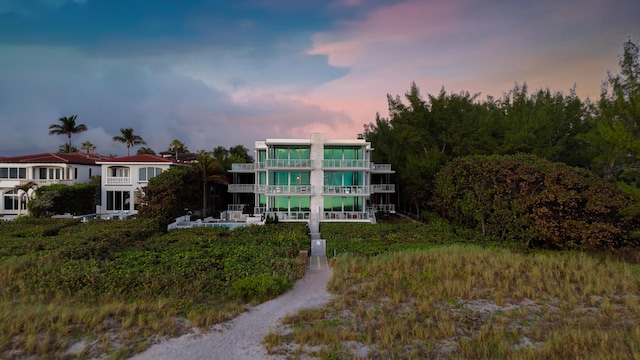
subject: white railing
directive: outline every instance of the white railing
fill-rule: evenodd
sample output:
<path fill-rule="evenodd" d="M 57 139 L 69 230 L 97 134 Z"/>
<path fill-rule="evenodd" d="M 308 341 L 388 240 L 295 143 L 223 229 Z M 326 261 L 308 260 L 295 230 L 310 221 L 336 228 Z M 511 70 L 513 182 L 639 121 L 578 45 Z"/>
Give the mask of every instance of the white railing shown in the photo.
<path fill-rule="evenodd" d="M 313 160 L 307 159 L 265 159 L 265 167 L 268 168 L 313 168 Z"/>
<path fill-rule="evenodd" d="M 343 195 L 348 194 L 356 195 L 363 194 L 369 194 L 369 185 L 358 185 L 354 186 L 323 186 L 323 194 L 339 194 Z"/>
<path fill-rule="evenodd" d="M 351 160 L 335 159 L 324 159 L 323 162 L 323 168 L 359 168 L 370 169 L 370 160 L 361 160 L 355 159 Z"/>
<path fill-rule="evenodd" d="M 391 164 L 377 164 L 371 163 L 371 170 L 374 172 L 393 172 L 393 170 L 391 168 Z"/>
<path fill-rule="evenodd" d="M 233 162 L 231 171 L 251 171 L 255 170 L 256 167 L 254 163 L 234 163 Z"/>
<path fill-rule="evenodd" d="M 324 211 L 322 214 L 322 220 L 334 220 L 338 221 L 353 220 L 370 220 L 370 215 L 368 212 L 346 211 Z"/>
<path fill-rule="evenodd" d="M 393 184 L 372 184 L 371 187 L 371 193 L 394 193 L 395 191 L 395 185 Z"/>
<path fill-rule="evenodd" d="M 391 213 L 395 213 L 395 205 L 393 204 L 372 204 L 369 208 L 372 212 L 377 212 L 381 211 Z"/>
<path fill-rule="evenodd" d="M 312 214 L 308 211 L 291 211 L 287 212 L 281 211 L 269 211 L 265 213 L 265 216 L 271 216 L 272 218 L 277 215 L 278 221 L 282 221 L 303 220 L 308 221 Z"/>
<path fill-rule="evenodd" d="M 105 182 L 106 185 L 131 185 L 131 178 L 129 177 L 106 177 Z"/>
<path fill-rule="evenodd" d="M 256 185 L 252 184 L 229 184 L 228 187 L 228 192 L 235 193 L 251 193 L 255 192 Z"/>
<path fill-rule="evenodd" d="M 55 184 L 72 185 L 74 184 L 74 180 L 64 179 L 34 179 L 30 180 L 20 180 L 20 185 L 24 185 L 29 183 L 33 183 L 37 185 L 38 186 L 43 186 Z"/>
<path fill-rule="evenodd" d="M 269 194 L 299 194 L 297 195 L 313 194 L 313 187 L 310 185 L 259 185 L 258 190 L 264 190 L 264 193 Z M 259 191 L 257 192 L 263 192 Z"/>
<path fill-rule="evenodd" d="M 227 207 L 227 211 L 243 211 L 245 206 L 245 204 L 228 204 Z"/>

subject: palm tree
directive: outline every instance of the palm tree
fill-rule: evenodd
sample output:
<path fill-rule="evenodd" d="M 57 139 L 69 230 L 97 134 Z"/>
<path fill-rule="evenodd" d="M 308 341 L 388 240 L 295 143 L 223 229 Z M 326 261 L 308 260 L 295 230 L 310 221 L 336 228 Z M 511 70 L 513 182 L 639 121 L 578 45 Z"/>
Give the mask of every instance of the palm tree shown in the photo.
<path fill-rule="evenodd" d="M 125 143 L 127 147 L 127 156 L 131 155 L 130 154 L 130 147 L 132 146 L 146 144 L 146 142 L 139 136 L 134 134 L 132 128 L 122 128 L 120 129 L 122 136 L 114 136 L 113 139 L 115 141 Z"/>
<path fill-rule="evenodd" d="M 203 202 L 202 219 L 206 218 L 207 214 L 207 183 L 211 181 L 221 184 L 227 184 L 228 182 L 224 170 L 218 162 L 214 160 L 209 153 L 201 149 L 196 156 L 196 160 L 190 165 L 196 168 L 202 182 L 203 196 Z"/>
<path fill-rule="evenodd" d="M 28 182 L 14 187 L 14 191 L 17 195 L 18 199 L 18 215 L 21 215 L 22 205 L 23 201 L 26 205 L 25 206 L 27 209 L 27 215 L 29 214 L 27 206 L 30 200 L 32 200 L 35 196 L 35 190 L 37 187 L 36 183 L 32 181 Z"/>
<path fill-rule="evenodd" d="M 188 150 L 184 143 L 183 143 L 177 139 L 173 139 L 173 140 L 169 146 L 169 151 L 171 151 L 175 153 L 175 157 L 177 161 L 178 159 L 178 154 L 181 153 L 188 153 Z"/>
<path fill-rule="evenodd" d="M 96 150 L 96 146 L 94 145 L 89 141 L 86 141 L 82 143 L 81 149 L 86 151 L 87 158 L 89 157 L 90 153 Z"/>
<path fill-rule="evenodd" d="M 152 149 L 148 147 L 142 147 L 137 150 L 137 154 L 145 154 L 156 155 L 155 151 Z"/>
<path fill-rule="evenodd" d="M 61 145 L 60 144 L 58 151 L 56 152 L 61 154 L 64 153 L 71 153 L 78 152 L 78 150 L 75 146 L 68 144 L 70 143 L 65 143 Z"/>
<path fill-rule="evenodd" d="M 68 138 L 68 145 L 67 149 L 70 150 L 72 149 L 71 136 L 73 134 L 82 132 L 87 130 L 87 128 L 84 124 L 80 124 L 76 125 L 76 121 L 77 115 L 71 115 L 73 116 L 59 118 L 60 124 L 53 124 L 49 126 L 49 135 L 66 135 Z"/>

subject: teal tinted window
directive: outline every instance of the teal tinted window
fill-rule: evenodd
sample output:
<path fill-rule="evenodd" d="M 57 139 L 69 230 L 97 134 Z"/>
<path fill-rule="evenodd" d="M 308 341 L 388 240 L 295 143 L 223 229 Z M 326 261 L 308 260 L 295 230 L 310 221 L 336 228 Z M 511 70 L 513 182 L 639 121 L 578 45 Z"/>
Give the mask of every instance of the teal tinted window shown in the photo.
<path fill-rule="evenodd" d="M 352 197 L 346 197 L 344 198 L 343 199 L 343 203 L 344 211 L 354 211 L 354 198 Z"/>
<path fill-rule="evenodd" d="M 272 185 L 288 185 L 289 183 L 288 184 L 289 173 L 287 172 L 271 172 L 269 178 L 269 184 Z"/>
<path fill-rule="evenodd" d="M 310 185 L 310 172 L 291 172 L 290 175 L 290 184 L 293 185 Z"/>
<path fill-rule="evenodd" d="M 259 207 L 264 208 L 266 208 L 267 204 L 267 198 L 265 194 L 259 194 Z"/>
<path fill-rule="evenodd" d="M 266 185 L 266 172 L 259 172 L 258 174 L 259 180 L 258 184 L 261 185 Z"/>
<path fill-rule="evenodd" d="M 347 160 L 351 160 L 356 159 L 356 154 L 355 149 L 351 148 L 345 148 L 344 151 L 344 159 Z"/>
<path fill-rule="evenodd" d="M 258 153 L 259 162 L 264 162 L 266 158 L 266 150 L 259 150 Z"/>

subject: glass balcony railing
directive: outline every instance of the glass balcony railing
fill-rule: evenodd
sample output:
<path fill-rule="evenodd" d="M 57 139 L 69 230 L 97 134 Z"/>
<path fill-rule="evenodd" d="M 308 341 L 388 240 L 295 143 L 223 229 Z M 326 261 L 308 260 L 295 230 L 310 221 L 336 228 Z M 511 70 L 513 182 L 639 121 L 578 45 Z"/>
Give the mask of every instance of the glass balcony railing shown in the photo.
<path fill-rule="evenodd" d="M 373 184 L 369 187 L 371 187 L 371 193 L 394 193 L 395 191 L 395 185 L 393 184 Z"/>
<path fill-rule="evenodd" d="M 284 169 L 289 168 L 313 168 L 313 160 L 307 159 L 266 159 L 264 165 L 265 168 L 280 168 Z"/>
<path fill-rule="evenodd" d="M 342 194 L 340 195 L 351 194 L 355 195 L 362 194 L 369 194 L 370 187 L 367 185 L 345 186 L 329 186 L 325 185 L 323 188 L 323 193 L 326 194 Z"/>
<path fill-rule="evenodd" d="M 323 162 L 323 168 L 359 168 L 370 169 L 370 160 L 361 160 L 353 159 L 355 160 L 335 159 L 324 159 Z"/>

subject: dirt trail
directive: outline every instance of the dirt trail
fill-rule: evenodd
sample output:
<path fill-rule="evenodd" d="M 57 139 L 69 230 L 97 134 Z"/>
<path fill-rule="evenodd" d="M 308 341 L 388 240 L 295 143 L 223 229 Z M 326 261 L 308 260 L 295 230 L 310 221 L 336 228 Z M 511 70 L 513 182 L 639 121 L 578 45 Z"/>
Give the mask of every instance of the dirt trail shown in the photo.
<path fill-rule="evenodd" d="M 240 315 L 234 319 L 222 324 L 216 325 L 211 332 L 204 334 L 190 334 L 164 341 L 151 347 L 144 352 L 133 357 L 132 360 L 148 360 L 175 359 L 188 360 L 219 359 L 230 360 L 279 359 L 283 357 L 268 355 L 264 347 L 261 343 L 270 330 L 275 328 L 279 320 L 304 308 L 321 306 L 329 301 L 333 297 L 326 289 L 327 283 L 332 274 L 332 270 L 323 263 L 318 263 L 316 258 L 316 263 L 312 263 L 304 278 L 296 282 L 291 290 L 277 298 L 261 304 Z"/>

